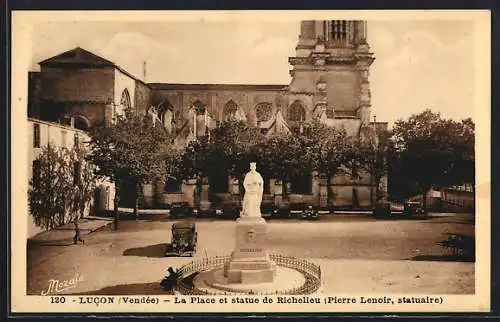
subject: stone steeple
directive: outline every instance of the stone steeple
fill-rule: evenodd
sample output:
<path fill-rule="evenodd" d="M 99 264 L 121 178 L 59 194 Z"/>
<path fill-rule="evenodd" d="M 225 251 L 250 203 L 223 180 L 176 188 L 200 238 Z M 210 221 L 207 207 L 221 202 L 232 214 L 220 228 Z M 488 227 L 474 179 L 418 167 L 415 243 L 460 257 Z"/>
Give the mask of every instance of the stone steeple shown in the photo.
<path fill-rule="evenodd" d="M 371 103 L 369 80 L 369 68 L 374 60 L 367 41 L 367 21 L 339 20 L 330 20 L 312 21 L 301 21 L 301 29 L 295 57 L 290 57 L 289 61 L 293 68 L 290 72 L 292 77 L 290 85 L 290 102 L 298 101 L 302 102 L 306 115 L 311 117 L 317 108 L 326 109 L 327 118 L 354 118 L 359 119 L 365 124 L 369 123 Z"/>

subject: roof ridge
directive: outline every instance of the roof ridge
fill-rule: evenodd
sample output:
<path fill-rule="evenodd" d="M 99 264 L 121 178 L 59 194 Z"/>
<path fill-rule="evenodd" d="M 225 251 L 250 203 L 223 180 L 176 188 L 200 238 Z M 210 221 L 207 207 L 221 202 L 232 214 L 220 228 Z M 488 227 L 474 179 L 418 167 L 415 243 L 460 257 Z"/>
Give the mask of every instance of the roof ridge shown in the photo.
<path fill-rule="evenodd" d="M 73 53 L 77 56 L 84 57 L 80 54 L 82 53 L 94 59 L 100 63 L 109 64 L 107 65 L 113 66 L 117 66 L 115 63 L 94 53 L 79 46 L 78 46 L 74 48 L 63 52 L 56 55 L 48 58 L 39 62 L 38 64 L 40 65 L 44 64 L 49 63 L 58 59 L 64 59 L 64 56 Z"/>

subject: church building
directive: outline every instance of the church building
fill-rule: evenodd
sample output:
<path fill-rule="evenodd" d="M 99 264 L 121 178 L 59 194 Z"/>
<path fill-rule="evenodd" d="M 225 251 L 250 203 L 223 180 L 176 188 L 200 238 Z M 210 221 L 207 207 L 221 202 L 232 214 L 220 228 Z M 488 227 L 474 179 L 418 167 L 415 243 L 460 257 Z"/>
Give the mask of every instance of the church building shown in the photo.
<path fill-rule="evenodd" d="M 387 122 L 371 122 L 371 108 L 369 70 L 374 58 L 367 41 L 367 21 L 336 20 L 326 21 L 311 21 L 300 21 L 300 31 L 295 56 L 289 58 L 291 79 L 289 84 L 276 85 L 147 83 L 108 60 L 79 47 L 40 62 L 40 72 L 30 72 L 28 114 L 30 119 L 58 123 L 84 131 L 94 122 L 101 120 L 111 121 L 127 109 L 133 109 L 143 113 L 152 113 L 168 132 L 175 135 L 177 144 L 183 146 L 229 119 L 242 120 L 260 128 L 262 133 L 267 135 L 284 131 L 293 135 L 305 122 L 316 119 L 332 127 L 344 128 L 350 135 L 375 137 L 377 132 L 387 128 Z M 309 177 L 310 184 L 290 184 L 287 202 L 306 202 L 325 207 L 327 191 L 331 189 L 334 207 L 354 209 L 370 208 L 375 201 L 375 187 L 369 173 L 356 178 L 343 174 L 332 179 L 329 188 L 324 179 L 314 173 Z M 188 180 L 178 185 L 148 185 L 144 187 L 144 198 L 142 207 L 165 206 L 173 202 L 186 201 L 192 204 L 198 202 L 209 208 L 213 195 L 217 195 L 219 200 L 227 201 L 240 199 L 237 180 L 227 177 L 227 184 L 211 184 L 209 179 L 205 180 L 198 196 L 195 183 Z M 282 195 L 283 188 L 278 180 L 267 178 L 264 200 L 278 204 L 285 202 Z M 127 198 L 120 198 L 126 207 Z M 107 209 L 113 205 L 102 206 Z"/>

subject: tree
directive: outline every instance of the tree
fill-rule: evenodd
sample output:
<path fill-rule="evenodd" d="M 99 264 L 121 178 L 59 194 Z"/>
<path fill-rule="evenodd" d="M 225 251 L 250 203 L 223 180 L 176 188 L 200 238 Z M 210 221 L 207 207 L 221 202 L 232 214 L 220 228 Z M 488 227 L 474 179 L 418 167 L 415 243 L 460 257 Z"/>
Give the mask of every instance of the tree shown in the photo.
<path fill-rule="evenodd" d="M 76 220 L 83 217 L 85 213 L 85 210 L 92 200 L 97 178 L 94 165 L 86 161 L 86 157 L 88 154 L 88 149 L 83 146 L 75 146 L 70 151 L 70 166 L 72 166 L 73 176 L 73 197 L 71 210 L 73 213 Z"/>
<path fill-rule="evenodd" d="M 259 162 L 261 169 L 265 169 L 267 174 L 282 181 L 283 196 L 287 197 L 289 193 L 287 186 L 289 182 L 298 176 L 313 172 L 312 156 L 311 151 L 310 138 L 304 135 L 293 135 L 279 132 L 269 136 L 267 139 L 254 146 L 252 152 L 255 158 Z"/>
<path fill-rule="evenodd" d="M 352 137 L 348 136 L 346 130 L 330 127 L 318 122 L 315 122 L 311 124 L 306 132 L 309 137 L 311 148 L 309 157 L 312 161 L 312 168 L 319 173 L 326 176 L 327 186 L 327 203 L 329 207 L 333 206 L 332 200 L 331 179 L 337 174 L 353 167 L 355 158 L 356 148 L 355 142 Z"/>
<path fill-rule="evenodd" d="M 179 160 L 177 171 L 175 177 L 178 179 L 196 179 L 196 191 L 195 195 L 198 199 L 201 191 L 201 179 L 209 175 L 209 171 L 212 165 L 212 146 L 209 141 L 207 136 L 203 136 L 190 142 L 183 152 Z M 199 200 L 195 200 L 195 204 L 199 204 Z"/>
<path fill-rule="evenodd" d="M 248 170 L 248 163 L 253 160 L 254 162 L 253 147 L 264 141 L 264 136 L 261 134 L 260 129 L 245 122 L 231 120 L 223 122 L 219 127 L 212 130 L 210 134 L 210 140 L 213 164 L 216 172 L 223 171 L 227 174 L 238 178 L 241 184 L 243 176 Z"/>
<path fill-rule="evenodd" d="M 264 141 L 252 148 L 252 155 L 255 157 L 260 169 L 266 169 L 269 175 L 282 181 L 283 193 L 283 197 L 288 195 L 286 184 L 291 178 L 291 173 L 294 169 L 290 166 L 293 159 L 293 155 L 290 148 L 292 144 L 292 136 L 284 134 L 273 134 Z"/>
<path fill-rule="evenodd" d="M 35 172 L 33 177 L 30 181 L 30 186 L 28 190 L 28 197 L 30 213 L 34 218 L 36 225 L 47 230 L 66 223 L 68 210 L 72 204 L 71 191 L 73 190 L 69 163 L 70 157 L 68 149 L 55 147 L 54 145 L 49 143 L 47 146 L 43 147 L 41 153 L 33 164 Z"/>
<path fill-rule="evenodd" d="M 184 152 L 181 161 L 182 169 L 180 177 L 185 178 L 193 178 L 197 180 L 199 192 L 202 178 L 214 175 L 223 176 L 231 175 L 240 178 L 248 167 L 248 160 L 253 158 L 250 154 L 251 148 L 263 140 L 259 129 L 244 122 L 231 120 L 220 123 L 221 125 L 210 131 L 210 135 L 202 136 L 190 142 Z"/>
<path fill-rule="evenodd" d="M 383 198 L 384 192 L 379 188 L 384 177 L 388 176 L 391 168 L 393 157 L 393 151 L 392 132 L 388 130 L 379 130 L 371 128 L 373 129 L 363 137 L 359 138 L 356 142 L 358 146 L 356 157 L 357 165 L 358 168 L 363 170 L 370 174 L 372 182 L 375 187 L 375 201 L 378 201 Z"/>
<path fill-rule="evenodd" d="M 422 193 L 423 205 L 426 209 L 426 195 L 433 185 L 446 186 L 469 183 L 473 180 L 475 159 L 474 154 L 474 124 L 470 118 L 459 122 L 448 119 L 443 119 L 439 113 L 434 113 L 428 109 L 419 114 L 411 116 L 408 120 L 400 120 L 396 122 L 394 127 L 395 151 L 398 155 L 399 165 L 403 170 L 399 172 L 404 175 L 405 179 L 416 183 Z"/>
<path fill-rule="evenodd" d="M 90 152 L 87 159 L 97 166 L 96 170 L 97 176 L 109 178 L 115 185 L 114 213 L 115 221 L 115 229 L 118 229 L 118 206 L 120 195 L 120 187 L 122 182 L 128 179 L 134 184 L 135 191 L 134 214 L 137 218 L 138 204 L 143 184 L 152 182 L 159 178 L 164 178 L 168 175 L 167 170 L 172 170 L 171 163 L 174 159 L 170 155 L 176 152 L 173 146 L 172 141 L 163 127 L 155 125 L 150 115 L 136 114 L 128 109 L 124 116 L 118 117 L 115 124 L 99 123 L 91 127 L 90 132 L 91 139 L 90 144 Z"/>

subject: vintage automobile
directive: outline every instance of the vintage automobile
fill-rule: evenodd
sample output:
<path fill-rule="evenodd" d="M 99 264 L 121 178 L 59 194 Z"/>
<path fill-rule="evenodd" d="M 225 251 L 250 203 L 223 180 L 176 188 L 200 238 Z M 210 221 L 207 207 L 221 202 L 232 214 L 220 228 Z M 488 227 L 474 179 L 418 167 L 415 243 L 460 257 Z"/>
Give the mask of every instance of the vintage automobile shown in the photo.
<path fill-rule="evenodd" d="M 178 222 L 173 224 L 171 229 L 172 233 L 171 242 L 167 247 L 165 255 L 168 256 L 192 256 L 196 253 L 197 241 L 197 234 L 196 227 L 195 223 L 191 222 Z"/>
<path fill-rule="evenodd" d="M 395 219 L 404 217 L 405 204 L 400 201 L 380 201 L 375 204 L 372 214 L 376 218 L 384 218 L 386 219 L 391 218 Z"/>
<path fill-rule="evenodd" d="M 289 205 L 288 209 L 285 210 L 284 213 L 287 213 L 289 218 L 311 219 L 317 219 L 319 218 L 319 214 L 317 210 L 312 205 L 305 203 L 294 203 Z"/>
<path fill-rule="evenodd" d="M 224 216 L 224 208 L 221 202 L 218 204 L 212 204 L 209 212 L 211 217 L 218 218 L 223 218 Z"/>
<path fill-rule="evenodd" d="M 404 203 L 403 215 L 405 216 L 412 217 L 423 217 L 427 215 L 427 214 L 420 202 L 416 202 L 408 201 Z"/>
<path fill-rule="evenodd" d="M 280 211 L 279 207 L 273 204 L 269 203 L 266 203 L 261 205 L 261 213 L 262 217 L 266 219 L 279 218 L 280 216 Z"/>
<path fill-rule="evenodd" d="M 197 209 L 192 207 L 186 202 L 175 202 L 170 205 L 170 208 L 169 217 L 174 219 L 181 218 L 189 217 L 197 214 Z"/>
<path fill-rule="evenodd" d="M 312 205 L 308 204 L 306 204 L 301 215 L 301 219 L 309 220 L 313 219 L 317 219 L 319 218 L 319 214 L 317 209 L 315 209 Z"/>
<path fill-rule="evenodd" d="M 212 217 L 219 219 L 227 219 L 232 220 L 237 219 L 240 215 L 241 208 L 238 204 L 230 203 L 221 203 L 217 205 L 212 205 L 211 214 Z"/>

